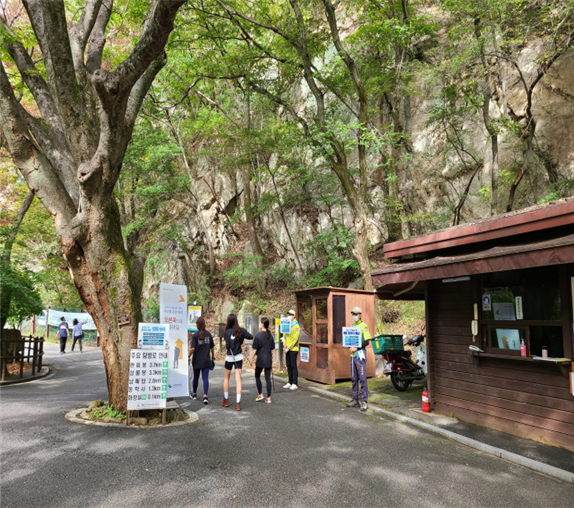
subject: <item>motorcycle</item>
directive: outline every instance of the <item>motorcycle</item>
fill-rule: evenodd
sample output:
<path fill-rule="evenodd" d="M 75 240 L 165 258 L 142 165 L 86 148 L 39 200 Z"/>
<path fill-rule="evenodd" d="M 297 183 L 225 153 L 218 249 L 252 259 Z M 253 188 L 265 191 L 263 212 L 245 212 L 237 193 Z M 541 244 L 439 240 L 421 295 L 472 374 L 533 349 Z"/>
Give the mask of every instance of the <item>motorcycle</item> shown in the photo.
<path fill-rule="evenodd" d="M 385 376 L 390 376 L 393 386 L 399 391 L 406 391 L 415 380 L 418 381 L 425 380 L 427 373 L 427 357 L 426 346 L 423 342 L 425 338 L 423 335 L 417 335 L 410 339 L 405 345 L 413 346 L 415 354 L 414 362 L 411 350 L 395 351 L 388 351 L 381 354 L 386 361 L 384 372 Z"/>

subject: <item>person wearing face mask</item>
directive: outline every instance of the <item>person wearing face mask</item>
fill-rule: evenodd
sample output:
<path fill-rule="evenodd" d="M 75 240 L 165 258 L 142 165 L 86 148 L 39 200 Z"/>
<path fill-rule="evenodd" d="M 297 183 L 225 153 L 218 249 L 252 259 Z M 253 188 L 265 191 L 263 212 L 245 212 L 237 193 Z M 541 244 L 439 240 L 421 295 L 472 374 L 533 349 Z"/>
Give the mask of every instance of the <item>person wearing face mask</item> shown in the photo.
<path fill-rule="evenodd" d="M 350 361 L 353 400 L 346 406 L 350 408 L 360 407 L 362 412 L 368 410 L 368 391 L 366 370 L 367 362 L 366 348 L 371 337 L 368 327 L 361 319 L 363 310 L 359 307 L 354 307 L 351 312 L 354 322 L 352 326 L 360 328 L 362 341 L 361 348 L 349 348 L 351 356 Z M 358 385 L 360 381 L 361 387 L 361 402 L 359 405 L 358 390 Z"/>
<path fill-rule="evenodd" d="M 297 359 L 299 351 L 299 342 L 300 328 L 299 324 L 295 318 L 295 310 L 288 310 L 288 316 L 291 321 L 291 332 L 287 334 L 284 334 L 283 339 L 284 347 L 286 354 L 286 364 L 288 372 L 289 380 L 287 384 L 283 388 L 294 390 L 298 389 L 298 376 Z"/>

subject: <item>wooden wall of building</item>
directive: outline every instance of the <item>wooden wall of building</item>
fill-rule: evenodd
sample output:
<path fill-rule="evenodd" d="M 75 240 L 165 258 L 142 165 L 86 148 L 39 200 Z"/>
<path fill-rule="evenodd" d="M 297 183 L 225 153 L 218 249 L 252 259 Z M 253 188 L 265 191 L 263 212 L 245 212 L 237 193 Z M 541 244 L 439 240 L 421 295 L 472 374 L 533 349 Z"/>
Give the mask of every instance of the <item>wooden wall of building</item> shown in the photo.
<path fill-rule="evenodd" d="M 480 358 L 478 366 L 474 365 L 468 347 L 472 343 L 471 324 L 474 303 L 480 303 L 478 287 L 478 280 L 446 284 L 441 281 L 429 281 L 427 285 L 427 331 L 428 335 L 431 399 L 435 404 L 435 411 L 442 414 L 453 415 L 463 420 L 519 436 L 537 440 L 574 451 L 574 398 L 569 391 L 569 381 L 557 365 L 524 359 Z"/>

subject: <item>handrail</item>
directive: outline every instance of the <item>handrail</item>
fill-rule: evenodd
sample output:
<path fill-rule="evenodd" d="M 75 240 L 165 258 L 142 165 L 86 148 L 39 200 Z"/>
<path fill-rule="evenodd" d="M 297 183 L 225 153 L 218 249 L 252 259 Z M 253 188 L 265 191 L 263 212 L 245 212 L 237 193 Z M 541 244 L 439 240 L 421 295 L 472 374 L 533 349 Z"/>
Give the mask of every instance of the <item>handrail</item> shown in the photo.
<path fill-rule="evenodd" d="M 24 363 L 29 364 L 32 368 L 32 376 L 41 371 L 44 352 L 43 349 L 44 339 L 40 337 L 34 337 L 30 336 L 19 339 L 2 339 L 0 342 L 0 361 L 1 381 L 5 381 L 8 376 L 8 364 L 18 362 L 20 366 L 18 378 L 22 380 L 24 373 Z"/>

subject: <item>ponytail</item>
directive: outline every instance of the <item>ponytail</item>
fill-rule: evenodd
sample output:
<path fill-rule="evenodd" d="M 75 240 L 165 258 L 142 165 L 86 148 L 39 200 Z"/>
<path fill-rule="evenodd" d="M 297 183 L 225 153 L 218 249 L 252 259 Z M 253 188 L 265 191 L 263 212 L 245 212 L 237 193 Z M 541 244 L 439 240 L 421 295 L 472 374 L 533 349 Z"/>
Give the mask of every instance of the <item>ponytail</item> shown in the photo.
<path fill-rule="evenodd" d="M 204 333 L 205 327 L 205 320 L 203 317 L 199 317 L 196 322 L 197 327 L 199 331 L 199 337 L 198 335 L 199 340 L 204 340 L 205 336 L 205 331 Z"/>

